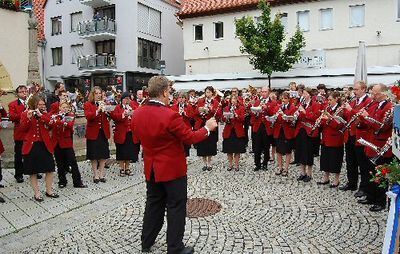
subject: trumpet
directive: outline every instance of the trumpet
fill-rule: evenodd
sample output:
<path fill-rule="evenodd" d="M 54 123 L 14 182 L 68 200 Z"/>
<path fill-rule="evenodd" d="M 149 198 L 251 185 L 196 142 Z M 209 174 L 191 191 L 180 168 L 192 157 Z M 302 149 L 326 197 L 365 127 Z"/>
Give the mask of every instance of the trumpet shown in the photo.
<path fill-rule="evenodd" d="M 267 116 L 265 117 L 267 121 L 271 122 L 270 128 L 273 128 L 279 115 L 282 114 L 283 114 L 283 112 L 281 108 L 279 108 L 279 110 L 272 116 Z"/>

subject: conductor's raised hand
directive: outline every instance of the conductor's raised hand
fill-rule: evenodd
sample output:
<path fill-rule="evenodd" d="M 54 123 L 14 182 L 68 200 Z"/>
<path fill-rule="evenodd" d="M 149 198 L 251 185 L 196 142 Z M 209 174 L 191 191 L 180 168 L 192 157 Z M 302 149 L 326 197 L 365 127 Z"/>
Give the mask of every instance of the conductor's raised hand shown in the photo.
<path fill-rule="evenodd" d="M 218 124 L 215 118 L 213 117 L 211 118 L 210 119 L 206 121 L 205 126 L 211 131 L 215 130 L 218 126 Z"/>

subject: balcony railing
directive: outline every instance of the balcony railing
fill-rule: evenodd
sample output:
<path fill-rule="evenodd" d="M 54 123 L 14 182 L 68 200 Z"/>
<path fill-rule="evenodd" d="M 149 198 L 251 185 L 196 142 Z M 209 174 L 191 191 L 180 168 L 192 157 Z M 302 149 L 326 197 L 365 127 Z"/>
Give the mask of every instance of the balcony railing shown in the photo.
<path fill-rule="evenodd" d="M 82 71 L 93 71 L 91 72 L 100 71 L 114 71 L 116 68 L 116 56 L 114 55 L 102 54 L 97 55 L 96 53 L 96 55 L 92 55 L 84 56 L 78 58 L 78 69 Z"/>
<path fill-rule="evenodd" d="M 80 22 L 78 26 L 78 31 L 79 35 L 81 38 L 92 39 L 96 41 L 101 40 L 113 39 L 116 35 L 116 24 L 114 20 L 104 17 L 106 18 L 101 18 L 99 19 Z"/>
<path fill-rule="evenodd" d="M 109 0 L 80 0 L 81 4 L 83 4 L 89 6 L 93 8 L 96 8 L 109 5 L 111 4 L 111 1 Z"/>

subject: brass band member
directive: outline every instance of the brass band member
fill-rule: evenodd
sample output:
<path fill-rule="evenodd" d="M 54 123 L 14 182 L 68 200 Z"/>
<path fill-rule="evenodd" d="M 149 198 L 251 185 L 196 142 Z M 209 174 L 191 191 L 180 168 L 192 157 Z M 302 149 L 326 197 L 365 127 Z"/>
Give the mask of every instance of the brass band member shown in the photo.
<path fill-rule="evenodd" d="M 376 146 L 380 148 L 384 147 L 385 145 L 389 145 L 388 150 L 379 157 L 377 156 L 376 165 L 381 165 L 392 162 L 393 156 L 391 149 L 391 142 L 387 143 L 389 138 L 392 136 L 393 116 L 393 104 L 388 99 L 386 93 L 388 89 L 384 84 L 377 84 L 372 88 L 371 92 L 373 99 L 376 103 L 375 105 L 367 110 L 363 109 L 361 116 L 361 125 L 368 127 L 368 135 L 367 140 Z M 386 190 L 384 188 L 378 187 L 378 184 L 369 181 L 365 189 L 366 199 L 357 201 L 360 203 L 365 204 L 372 204 L 369 210 L 375 212 L 383 210 L 386 206 Z M 378 155 L 376 151 L 367 146 L 365 148 L 366 157 L 368 157 L 366 171 L 375 174 L 376 172 L 375 166 L 370 160 Z"/>
<path fill-rule="evenodd" d="M 227 153 L 229 164 L 228 171 L 231 171 L 233 168 L 233 159 L 235 163 L 235 170 L 238 171 L 239 167 L 240 154 L 246 152 L 245 142 L 244 117 L 244 106 L 238 102 L 238 98 L 235 94 L 230 97 L 229 105 L 224 108 L 222 120 L 226 123 L 223 132 L 223 152 Z"/>
<path fill-rule="evenodd" d="M 313 127 L 316 123 L 316 121 L 320 116 L 320 104 L 312 101 L 311 95 L 312 91 L 310 88 L 306 88 L 306 89 L 302 91 L 302 97 L 303 99 L 295 115 L 298 115 L 298 117 L 295 136 L 296 136 L 296 146 L 295 153 L 297 156 L 297 161 L 301 166 L 301 172 L 298 178 L 299 181 L 309 182 L 312 178 L 312 169 L 314 162 L 314 141 L 319 135 L 319 128 L 313 129 Z"/>
<path fill-rule="evenodd" d="M 88 101 L 84 105 L 85 116 L 87 120 L 86 135 L 86 143 L 87 147 L 86 158 L 91 161 L 94 183 L 106 182 L 104 169 L 106 161 L 110 156 L 109 144 L 108 140 L 110 137 L 110 130 L 109 115 L 105 111 L 105 103 L 102 99 L 102 89 L 96 85 L 89 95 Z"/>
<path fill-rule="evenodd" d="M 327 113 L 323 113 L 322 118 L 321 127 L 322 125 L 322 140 L 320 164 L 320 170 L 324 172 L 324 176 L 322 181 L 316 183 L 319 185 L 325 185 L 330 183 L 330 175 L 331 173 L 335 175 L 334 181 L 330 186 L 330 188 L 335 188 L 339 185 L 339 181 L 340 173 L 342 165 L 344 153 L 344 138 L 343 133 L 340 132 L 344 125 L 344 120 L 341 121 L 343 114 L 343 110 L 341 104 L 340 98 L 340 94 L 337 90 L 329 94 L 328 101 L 328 106 L 326 110 Z"/>
<path fill-rule="evenodd" d="M 358 186 L 358 176 L 360 171 L 361 179 L 358 192 L 354 195 L 359 198 L 365 197 L 365 188 L 369 181 L 369 174 L 366 168 L 367 160 L 368 160 L 364 153 L 364 149 L 356 140 L 362 137 L 366 138 L 368 134 L 366 128 L 358 128 L 359 120 L 358 114 L 360 110 L 368 106 L 369 107 L 372 101 L 368 96 L 366 92 L 367 90 L 367 84 L 363 81 L 357 81 L 354 86 L 354 92 L 356 99 L 350 103 L 346 103 L 345 118 L 346 121 L 351 122 L 354 118 L 354 120 L 345 132 L 345 142 L 348 135 L 345 147 L 347 177 L 348 183 L 345 185 L 340 187 L 340 189 L 345 191 L 350 190 L 356 190 Z"/>
<path fill-rule="evenodd" d="M 177 99 L 175 104 L 171 106 L 171 109 L 178 113 L 180 115 L 181 115 L 185 123 L 188 127 L 192 129 L 191 121 L 193 113 L 193 108 L 188 105 L 187 100 L 187 96 L 185 93 L 180 92 L 178 95 Z M 191 145 L 185 144 L 184 145 L 186 157 L 190 155 L 190 149 Z"/>

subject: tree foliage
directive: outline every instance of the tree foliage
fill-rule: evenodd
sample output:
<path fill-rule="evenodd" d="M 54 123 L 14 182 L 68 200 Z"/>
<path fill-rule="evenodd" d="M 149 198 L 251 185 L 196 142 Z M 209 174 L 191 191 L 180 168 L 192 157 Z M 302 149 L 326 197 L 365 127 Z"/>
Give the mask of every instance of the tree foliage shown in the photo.
<path fill-rule="evenodd" d="M 250 64 L 262 73 L 268 75 L 269 85 L 271 88 L 271 77 L 272 73 L 278 71 L 283 72 L 287 71 L 300 59 L 301 55 L 300 51 L 305 45 L 305 40 L 303 35 L 298 26 L 295 33 L 288 41 L 285 48 L 284 43 L 286 38 L 284 28 L 280 20 L 280 14 L 276 15 L 272 21 L 271 16 L 271 9 L 269 5 L 265 0 L 261 0 L 258 7 L 262 12 L 259 22 L 255 23 L 253 17 L 246 16 L 236 20 L 236 33 L 242 43 L 240 50 L 242 54 L 249 54 Z"/>

